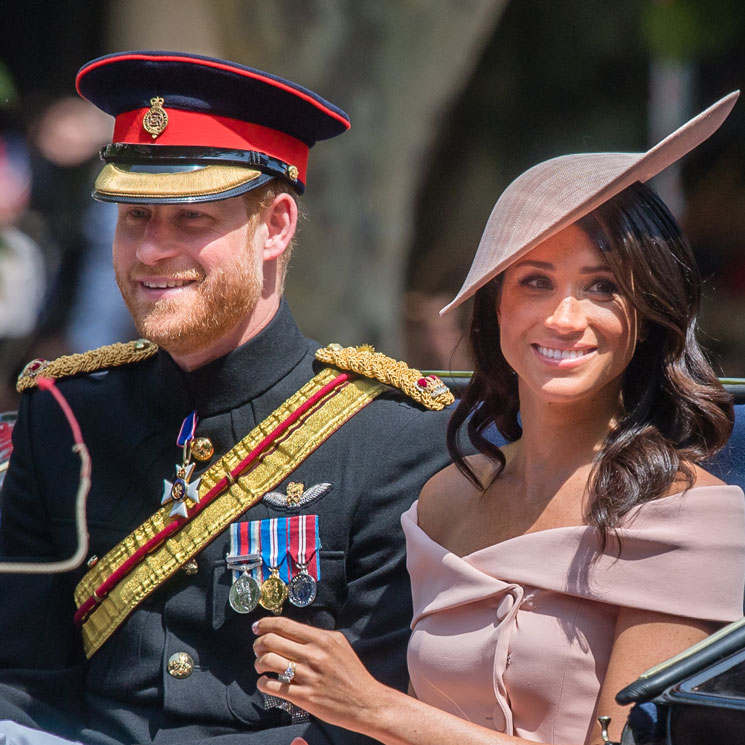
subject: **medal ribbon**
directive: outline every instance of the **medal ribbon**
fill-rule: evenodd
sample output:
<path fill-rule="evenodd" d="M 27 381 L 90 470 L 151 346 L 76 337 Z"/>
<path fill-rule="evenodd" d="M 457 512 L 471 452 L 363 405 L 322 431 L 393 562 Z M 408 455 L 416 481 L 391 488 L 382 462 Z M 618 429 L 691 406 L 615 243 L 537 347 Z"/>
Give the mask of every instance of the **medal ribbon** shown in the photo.
<path fill-rule="evenodd" d="M 244 521 L 230 524 L 230 543 L 232 556 L 244 556 L 250 553 L 248 524 Z M 244 568 L 237 566 L 231 570 L 234 582 L 244 573 Z"/>
<path fill-rule="evenodd" d="M 253 521 L 243 524 L 247 525 L 249 543 L 249 552 L 253 554 L 261 555 L 261 521 Z M 255 566 L 250 572 L 251 576 L 260 584 L 264 581 L 263 561 Z"/>
<path fill-rule="evenodd" d="M 293 577 L 301 573 L 298 565 L 306 565 L 306 572 L 316 580 L 320 582 L 320 563 L 318 559 L 318 552 L 321 546 L 318 528 L 318 515 L 296 515 L 287 518 L 288 551 L 292 560 L 291 573 Z"/>
<path fill-rule="evenodd" d="M 198 422 L 198 418 L 196 410 L 194 410 L 183 420 L 177 439 L 177 446 L 182 448 L 194 439 L 196 427 Z"/>
<path fill-rule="evenodd" d="M 287 565 L 287 531 L 286 518 L 273 518 L 260 521 L 261 554 L 263 563 L 270 569 L 278 569 L 280 578 L 286 585 L 289 581 L 289 571 Z"/>

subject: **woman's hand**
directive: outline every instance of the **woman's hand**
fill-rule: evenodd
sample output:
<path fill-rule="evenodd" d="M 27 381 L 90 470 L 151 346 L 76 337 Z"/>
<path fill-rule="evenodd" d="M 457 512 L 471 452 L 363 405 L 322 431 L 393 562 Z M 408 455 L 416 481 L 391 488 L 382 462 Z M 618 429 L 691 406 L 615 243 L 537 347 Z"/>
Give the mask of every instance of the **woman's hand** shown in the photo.
<path fill-rule="evenodd" d="M 403 695 L 377 682 L 367 671 L 341 632 L 317 629 L 282 617 L 265 617 L 254 623 L 253 629 L 257 637 L 254 643 L 256 672 L 282 674 L 295 663 L 291 682 L 284 682 L 262 674 L 256 685 L 261 692 L 285 699 L 330 723 L 364 733 L 384 709 L 390 696 Z"/>

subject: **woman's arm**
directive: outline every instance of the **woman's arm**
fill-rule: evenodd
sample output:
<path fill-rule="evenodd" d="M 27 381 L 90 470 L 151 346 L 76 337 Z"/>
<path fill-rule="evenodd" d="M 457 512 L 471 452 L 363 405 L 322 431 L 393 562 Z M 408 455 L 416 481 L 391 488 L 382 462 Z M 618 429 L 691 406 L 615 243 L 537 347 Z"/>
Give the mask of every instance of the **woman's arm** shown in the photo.
<path fill-rule="evenodd" d="M 286 699 L 328 722 L 368 736 L 388 745 L 452 745 L 454 741 L 474 745 L 511 745 L 527 741 L 476 725 L 428 705 L 399 691 L 384 686 L 369 674 L 351 648 L 343 634 L 309 627 L 286 618 L 264 617 L 254 624 L 256 661 L 255 666 L 259 673 L 281 673 L 287 669 L 289 660 L 295 661 L 295 674 L 290 684 L 262 675 L 256 685 L 260 691 Z"/>
<path fill-rule="evenodd" d="M 266 617 L 254 623 L 256 663 L 258 673 L 283 673 L 291 660 L 295 662 L 295 674 L 290 684 L 263 675 L 258 681 L 258 690 L 286 699 L 328 722 L 374 738 L 387 745 L 452 745 L 453 741 L 473 745 L 518 745 L 529 741 L 473 724 L 379 683 L 367 672 L 342 634 L 310 627 L 285 618 Z M 679 652 L 703 638 L 713 630 L 704 623 L 658 613 L 628 609 L 621 609 L 609 666 L 600 694 L 596 714 L 612 717 L 610 736 L 619 740 L 628 709 L 615 704 L 615 694 L 647 668 Z M 595 724 L 587 740 L 590 745 L 601 744 L 600 728 Z"/>
<path fill-rule="evenodd" d="M 621 608 L 617 621 L 613 646 L 609 663 L 598 700 L 596 716 L 608 716 L 612 719 L 609 734 L 612 740 L 619 740 L 629 710 L 629 706 L 621 706 L 614 701 L 616 693 L 635 679 L 645 670 L 671 657 L 704 638 L 715 630 L 715 624 L 649 611 Z M 596 721 L 586 743 L 601 743 L 600 728 Z"/>

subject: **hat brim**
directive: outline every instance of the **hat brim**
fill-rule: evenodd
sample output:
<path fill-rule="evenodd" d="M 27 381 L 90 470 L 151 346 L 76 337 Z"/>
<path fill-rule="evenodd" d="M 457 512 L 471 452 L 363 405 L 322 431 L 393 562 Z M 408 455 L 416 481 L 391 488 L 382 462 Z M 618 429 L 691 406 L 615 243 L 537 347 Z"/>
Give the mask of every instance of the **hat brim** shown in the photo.
<path fill-rule="evenodd" d="M 136 170 L 110 163 L 103 167 L 96 180 L 92 194 L 98 201 L 129 203 L 194 203 L 220 200 L 240 195 L 269 181 L 274 177 L 257 170 L 239 166 L 223 165 L 211 165 L 183 170 L 166 171 L 157 169 L 147 170 L 143 168 Z"/>
<path fill-rule="evenodd" d="M 682 126 L 645 153 L 593 153 L 566 155 L 538 164 L 524 173 L 509 185 L 497 202 L 489 218 L 470 269 L 462 288 L 453 300 L 440 311 L 440 316 L 454 309 L 510 265 L 541 243 L 583 217 L 635 182 L 646 182 L 699 145 L 716 131 L 729 114 L 739 95 L 739 90 L 726 96 Z"/>

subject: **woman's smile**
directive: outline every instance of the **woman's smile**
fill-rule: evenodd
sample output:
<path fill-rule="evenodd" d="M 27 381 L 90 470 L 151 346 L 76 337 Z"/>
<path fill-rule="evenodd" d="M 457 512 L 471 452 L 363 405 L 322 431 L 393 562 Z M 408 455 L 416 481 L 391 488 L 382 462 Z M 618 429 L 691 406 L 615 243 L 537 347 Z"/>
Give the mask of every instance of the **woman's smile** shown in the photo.
<path fill-rule="evenodd" d="M 569 348 L 535 344 L 531 345 L 535 351 L 538 358 L 543 362 L 551 366 L 566 368 L 569 367 L 575 367 L 583 364 L 594 355 L 597 350 L 596 346 L 574 347 Z"/>

